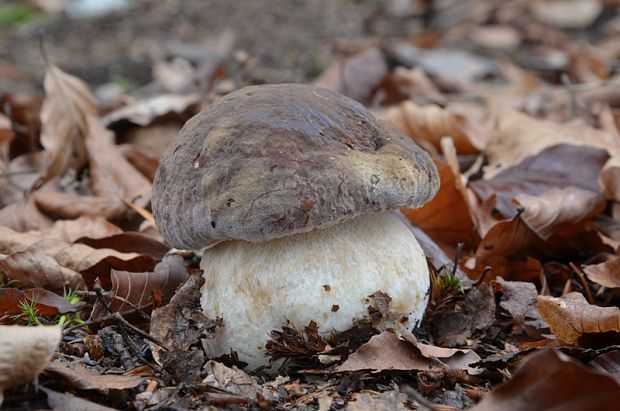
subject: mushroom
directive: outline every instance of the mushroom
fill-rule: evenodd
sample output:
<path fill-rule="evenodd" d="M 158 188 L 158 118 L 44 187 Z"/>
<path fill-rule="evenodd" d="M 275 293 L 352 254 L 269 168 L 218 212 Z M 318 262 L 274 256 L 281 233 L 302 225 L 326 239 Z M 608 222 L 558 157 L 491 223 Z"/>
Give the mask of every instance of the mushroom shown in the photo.
<path fill-rule="evenodd" d="M 201 304 L 206 316 L 223 318 L 223 325 L 209 345 L 210 355 L 214 357 L 234 351 L 252 368 L 268 364 L 263 351 L 270 331 L 279 328 L 288 321 L 300 330 L 314 319 L 322 336 L 346 330 L 368 315 L 369 296 L 379 292 L 389 295 L 391 316 L 376 327 L 391 328 L 399 321 L 412 330 L 421 319 L 427 303 L 430 279 L 425 257 L 409 227 L 393 210 L 405 207 L 419 207 L 434 196 L 439 186 L 438 173 L 431 158 L 407 137 L 386 123 L 376 119 L 362 105 L 333 91 L 309 85 L 281 84 L 245 87 L 222 98 L 188 121 L 176 139 L 162 156 L 153 187 L 153 211 L 159 230 L 168 243 L 177 248 L 201 250 L 204 281 Z"/>

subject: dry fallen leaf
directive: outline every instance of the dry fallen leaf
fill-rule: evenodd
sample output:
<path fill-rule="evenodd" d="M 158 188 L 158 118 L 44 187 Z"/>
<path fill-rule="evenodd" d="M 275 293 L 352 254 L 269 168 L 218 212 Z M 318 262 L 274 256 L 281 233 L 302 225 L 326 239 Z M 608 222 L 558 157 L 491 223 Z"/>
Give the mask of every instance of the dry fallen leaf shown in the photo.
<path fill-rule="evenodd" d="M 108 237 L 113 235 L 123 233 L 122 229 L 111 223 L 101 216 L 91 215 L 87 215 L 73 220 L 62 220 L 56 221 L 51 227 L 32 234 L 37 234 L 49 238 L 54 238 L 71 243 L 83 237 L 92 238 L 94 239 Z"/>
<path fill-rule="evenodd" d="M 111 270 L 111 282 L 112 286 L 108 295 L 110 299 L 107 304 L 115 312 L 123 313 L 138 308 L 148 313 L 153 309 L 153 293 L 161 293 L 162 302 L 167 302 L 174 293 L 179 285 L 185 281 L 188 275 L 182 258 L 177 255 L 171 255 L 155 267 L 153 272 L 132 272 Z M 98 319 L 108 314 L 108 312 L 98 299 L 93 306 L 91 318 Z"/>
<path fill-rule="evenodd" d="M 336 63 L 326 69 L 313 84 L 336 91 L 363 103 L 368 103 L 379 86 L 388 73 L 388 68 L 385 61 L 385 57 L 380 49 L 373 47 L 352 56 Z"/>
<path fill-rule="evenodd" d="M 391 94 L 391 99 L 399 101 L 407 99 L 411 99 L 415 101 L 426 101 L 437 104 L 445 104 L 446 100 L 432 81 L 424 72 L 420 67 L 409 69 L 398 65 L 389 75 L 383 87 L 390 96 Z"/>
<path fill-rule="evenodd" d="M 521 364 L 511 380 L 493 390 L 468 411 L 529 411 L 533 410 L 546 411 L 560 410 L 565 411 L 581 411 L 586 410 L 609 411 L 617 410 L 620 399 L 620 385 L 608 375 L 598 372 L 555 350 L 548 349 L 528 356 Z"/>
<path fill-rule="evenodd" d="M 131 375 L 99 374 L 94 373 L 78 363 L 73 364 L 69 367 L 57 361 L 53 361 L 45 367 L 45 373 L 55 375 L 57 379 L 59 376 L 69 382 L 71 386 L 77 389 L 90 390 L 99 390 L 103 391 L 111 389 L 119 390 L 133 388 L 138 386 L 143 382 L 143 378 Z"/>
<path fill-rule="evenodd" d="M 584 29 L 590 26 L 601 12 L 603 8 L 603 3 L 599 0 L 548 0 L 546 1 L 538 1 L 529 3 L 530 10 L 533 14 L 540 22 L 564 29 Z"/>
<path fill-rule="evenodd" d="M 522 219 L 541 239 L 547 239 L 561 227 L 566 225 L 575 224 L 599 214 L 603 211 L 605 205 L 602 197 L 596 192 L 568 186 L 564 188 L 553 188 L 539 196 L 533 196 L 525 194 L 518 194 L 515 198 L 516 202 L 522 206 L 524 210 L 521 214 Z"/>
<path fill-rule="evenodd" d="M 21 290 L 14 288 L 0 288 L 0 319 L 8 314 L 18 315 L 23 313 L 23 309 L 19 306 L 22 302 L 35 307 L 39 316 L 49 316 L 53 315 L 79 311 L 86 303 L 72 304 L 61 296 L 41 288 L 36 288 Z"/>
<path fill-rule="evenodd" d="M 568 144 L 560 144 L 546 148 L 538 154 L 523 159 L 520 163 L 508 168 L 504 168 L 491 179 L 487 180 L 478 180 L 470 183 L 470 188 L 484 201 L 494 194 L 496 198 L 496 209 L 507 218 L 514 217 L 517 211 L 513 201 L 520 193 L 538 197 L 553 188 L 564 188 L 570 186 L 595 193 L 599 193 L 599 176 L 602 169 L 609 156 L 605 150 L 586 146 L 579 146 Z M 592 199 L 588 196 L 580 196 L 578 208 L 588 209 Z M 579 163 L 579 167 L 574 166 Z"/>
<path fill-rule="evenodd" d="M 584 271 L 590 281 L 594 282 L 608 288 L 620 288 L 620 257 L 616 257 L 608 261 L 599 264 L 591 265 L 584 267 Z"/>
<path fill-rule="evenodd" d="M 157 118 L 172 113 L 182 113 L 196 105 L 200 102 L 200 96 L 195 93 L 183 95 L 173 94 L 165 94 L 138 100 L 109 113 L 102 118 L 103 125 L 107 127 L 117 122 L 124 121 L 128 121 L 141 126 L 147 126 Z"/>
<path fill-rule="evenodd" d="M 70 244 L 60 240 L 47 238 L 30 233 L 19 233 L 5 227 L 0 227 L 0 266 L 4 271 L 9 279 L 18 281 L 22 286 L 43 287 L 53 290 L 74 289 L 85 289 L 87 284 L 92 284 L 96 276 L 100 277 L 104 286 L 109 284 L 108 276 L 111 268 L 123 270 L 140 271 L 151 270 L 155 264 L 154 260 L 149 256 L 132 253 L 122 253 L 109 249 L 95 249 L 83 244 Z"/>
<path fill-rule="evenodd" d="M 0 172 L 6 172 L 9 167 L 9 153 L 10 145 L 14 137 L 11 120 L 7 117 L 0 113 Z M 8 179 L 2 178 L 0 181 L 0 193 L 3 192 L 5 187 L 8 183 Z"/>
<path fill-rule="evenodd" d="M 428 369 L 435 365 L 429 358 L 436 358 L 445 363 L 448 368 L 456 368 L 468 370 L 470 365 L 480 360 L 476 353 L 467 349 L 461 350 L 437 347 L 419 343 L 411 333 L 403 331 L 403 340 L 395 334 L 385 330 L 381 334 L 373 336 L 370 340 L 349 356 L 347 360 L 337 368 L 337 372 L 347 372 L 365 370 L 379 371 L 394 370 L 399 370 L 403 371 Z"/>
<path fill-rule="evenodd" d="M 54 65 L 48 65 L 46 69 L 44 84 L 46 96 L 41 109 L 41 119 L 42 127 L 40 140 L 47 154 L 47 166 L 43 177 L 46 181 L 55 176 L 62 174 L 70 168 L 79 169 L 86 161 L 85 137 L 88 133 L 88 125 L 85 118 L 89 115 L 97 117 L 99 109 L 87 85 L 80 79 L 64 72 Z"/>
<path fill-rule="evenodd" d="M 401 209 L 402 213 L 417 227 L 439 244 L 445 250 L 455 250 L 458 243 L 462 242 L 469 248 L 475 247 L 480 240 L 477 233 L 475 223 L 469 211 L 469 205 L 466 196 L 465 188 L 459 185 L 460 174 L 457 178 L 450 167 L 445 163 L 439 160 L 434 160 L 440 175 L 440 189 L 436 196 L 422 207 L 415 209 Z"/>
<path fill-rule="evenodd" d="M 558 298 L 547 296 L 538 296 L 537 308 L 542 317 L 558 340 L 567 345 L 580 345 L 580 339 L 586 335 L 613 332 L 620 333 L 620 307 L 601 307 L 589 304 L 583 295 L 574 291 L 563 298 Z"/>
<path fill-rule="evenodd" d="M 489 162 L 484 171 L 486 179 L 492 178 L 505 169 L 516 165 L 522 162 L 528 157 L 537 155 L 547 148 L 561 144 L 584 145 L 606 150 L 612 158 L 620 154 L 620 139 L 608 131 L 593 128 L 578 119 L 565 123 L 558 123 L 548 120 L 537 119 L 512 109 L 504 109 L 498 111 L 495 116 L 495 127 L 485 150 Z M 567 165 L 581 164 L 581 157 L 577 162 L 569 161 Z"/>
<path fill-rule="evenodd" d="M 48 363 L 61 340 L 61 327 L 55 326 L 24 327 L 20 326 L 0 326 L 0 405 L 3 400 L 3 393 L 5 389 L 27 383 L 38 376 Z"/>
<path fill-rule="evenodd" d="M 419 106 L 410 101 L 405 101 L 399 105 L 387 109 L 380 114 L 381 118 L 392 123 L 423 147 L 431 146 L 438 152 L 442 152 L 440 142 L 442 138 L 448 136 L 453 138 L 458 154 L 462 155 L 478 153 L 483 143 L 484 136 L 470 121 L 467 117 L 435 105 Z"/>

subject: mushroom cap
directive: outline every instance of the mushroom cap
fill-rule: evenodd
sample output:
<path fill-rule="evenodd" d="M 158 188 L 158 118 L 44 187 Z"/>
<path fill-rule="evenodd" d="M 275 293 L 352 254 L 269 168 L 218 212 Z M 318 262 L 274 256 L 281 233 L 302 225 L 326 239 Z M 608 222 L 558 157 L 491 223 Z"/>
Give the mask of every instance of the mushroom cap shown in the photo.
<path fill-rule="evenodd" d="M 419 207 L 434 196 L 439 186 L 438 172 L 431 158 L 410 139 L 390 125 L 377 119 L 360 104 L 335 92 L 315 86 L 296 84 L 281 84 L 245 87 L 229 94 L 211 105 L 188 121 L 161 158 L 153 186 L 153 211 L 159 230 L 168 243 L 176 248 L 203 249 L 225 240 L 263 241 L 334 225 L 365 213 L 409 207 Z"/>

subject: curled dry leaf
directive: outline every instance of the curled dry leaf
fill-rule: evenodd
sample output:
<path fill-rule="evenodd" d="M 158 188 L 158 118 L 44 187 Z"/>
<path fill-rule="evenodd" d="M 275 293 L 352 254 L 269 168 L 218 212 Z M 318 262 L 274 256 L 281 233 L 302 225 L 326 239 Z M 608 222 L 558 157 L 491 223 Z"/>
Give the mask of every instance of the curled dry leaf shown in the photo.
<path fill-rule="evenodd" d="M 589 280 L 608 288 L 620 288 L 620 257 L 616 257 L 608 261 L 598 264 L 586 266 L 584 270 Z"/>
<path fill-rule="evenodd" d="M 336 63 L 326 69 L 314 83 L 318 86 L 334 90 L 362 103 L 368 103 L 377 89 L 388 73 L 388 68 L 383 54 L 379 48 L 373 47 L 352 56 Z"/>
<path fill-rule="evenodd" d="M 515 198 L 516 202 L 522 206 L 524 210 L 521 215 L 522 220 L 542 239 L 548 238 L 563 226 L 578 223 L 601 213 L 605 205 L 602 197 L 595 191 L 584 190 L 576 187 L 567 187 L 563 188 L 553 188 L 539 196 L 533 196 L 525 194 L 518 194 Z"/>
<path fill-rule="evenodd" d="M 16 202 L 6 206 L 0 209 L 0 225 L 17 231 L 42 230 L 52 225 L 52 220 L 43 214 L 36 205 L 34 196 L 30 196 L 27 200 Z"/>
<path fill-rule="evenodd" d="M 72 304 L 61 296 L 41 288 L 36 288 L 21 290 L 14 288 L 0 288 L 0 318 L 9 315 L 18 315 L 23 313 L 23 309 L 19 305 L 23 303 L 36 307 L 38 315 L 47 316 L 79 311 L 86 303 Z"/>
<path fill-rule="evenodd" d="M 152 182 L 154 178 L 159 162 L 158 158 L 145 150 L 132 144 L 123 144 L 118 147 L 120 151 L 127 161 L 130 163 L 143 175 Z M 175 136 L 178 132 L 178 129 L 176 129 Z"/>
<path fill-rule="evenodd" d="M 195 93 L 183 95 L 171 94 L 165 94 L 149 98 L 138 100 L 109 113 L 102 118 L 103 125 L 107 127 L 115 123 L 123 121 L 128 121 L 141 126 L 146 126 L 159 117 L 172 113 L 182 113 L 197 105 L 200 101 L 200 96 Z"/>
<path fill-rule="evenodd" d="M 87 159 L 84 139 L 88 133 L 88 125 L 85 118 L 89 115 L 97 117 L 99 109 L 87 85 L 78 78 L 64 72 L 54 65 L 48 65 L 46 69 L 44 84 L 46 95 L 41 111 L 41 119 L 42 127 L 40 140 L 47 154 L 47 164 L 44 176 L 46 181 L 57 175 L 61 174 L 70 168 L 78 169 L 86 163 Z"/>
<path fill-rule="evenodd" d="M 153 269 L 155 263 L 151 257 L 134 253 L 122 253 L 109 249 L 95 249 L 83 244 L 70 244 L 60 240 L 47 238 L 30 233 L 19 233 L 5 227 L 0 227 L 0 266 L 11 280 L 17 280 L 22 286 L 44 287 L 53 290 L 60 290 L 64 288 L 83 289 L 94 280 L 96 276 L 101 277 L 103 286 L 109 285 L 108 276 L 111 268 L 124 270 L 141 271 Z"/>
<path fill-rule="evenodd" d="M 415 225 L 445 249 L 455 249 L 459 242 L 464 243 L 468 248 L 475 247 L 479 241 L 474 220 L 469 212 L 469 206 L 466 196 L 465 188 L 459 183 L 460 175 L 456 177 L 448 164 L 436 159 L 435 164 L 438 168 L 440 179 L 440 189 L 436 196 L 422 207 L 417 209 L 401 209 L 402 213 Z"/>
<path fill-rule="evenodd" d="M 524 359 L 510 381 L 498 387 L 485 396 L 481 402 L 468 410 L 473 411 L 531 411 L 533 407 L 537 410 L 546 411 L 556 410 L 571 411 L 593 410 L 608 411 L 616 410 L 620 399 L 620 385 L 610 376 L 586 366 L 556 350 L 547 349 L 530 355 Z"/>
<path fill-rule="evenodd" d="M 611 332 L 620 333 L 620 309 L 616 307 L 601 307 L 589 304 L 583 295 L 573 291 L 563 298 L 558 298 L 547 296 L 538 296 L 537 308 L 542 317 L 558 340 L 568 345 L 580 345 L 583 336 Z"/>
<path fill-rule="evenodd" d="M 470 270 L 472 276 L 479 276 L 487 266 L 492 268 L 491 273 L 486 278 L 490 280 L 500 276 L 507 280 L 530 281 L 537 279 L 543 266 L 535 259 L 527 256 L 529 250 L 541 241 L 533 231 L 518 217 L 518 216 L 510 220 L 503 220 L 494 225 L 487 233 L 478 246 L 474 259 L 466 262 L 466 268 Z"/>
<path fill-rule="evenodd" d="M 612 158 L 620 154 L 620 140 L 615 135 L 604 130 L 594 129 L 578 119 L 562 124 L 546 120 L 535 119 L 525 114 L 512 109 L 504 109 L 497 112 L 495 116 L 495 127 L 485 150 L 489 164 L 484 170 L 486 179 L 492 178 L 505 169 L 516 165 L 524 161 L 527 157 L 537 155 L 547 148 L 561 144 L 583 145 L 600 148 L 608 151 Z M 574 168 L 574 164 L 581 164 L 581 158 L 576 162 L 567 161 L 566 166 Z M 562 165 L 557 161 L 552 164 Z"/>
<path fill-rule="evenodd" d="M 517 165 L 504 169 L 489 180 L 478 180 L 470 183 L 470 187 L 483 201 L 495 194 L 496 200 L 496 209 L 507 218 L 514 217 L 517 211 L 513 201 L 519 194 L 526 194 L 532 196 L 539 196 L 553 188 L 563 188 L 571 186 L 582 190 L 599 193 L 599 175 L 609 156 L 605 150 L 586 146 L 578 146 L 570 144 L 560 144 L 546 148 L 538 154 L 525 158 Z M 582 195 L 574 198 L 581 201 L 579 208 L 587 209 L 592 200 L 590 196 Z M 574 166 L 579 163 L 579 167 Z"/>
<path fill-rule="evenodd" d="M 480 133 L 470 122 L 466 116 L 452 112 L 435 105 L 419 106 L 410 101 L 405 101 L 399 105 L 389 108 L 380 114 L 383 119 L 392 123 L 424 147 L 431 145 L 437 152 L 441 152 L 441 138 L 448 136 L 453 138 L 458 154 L 477 154 L 482 146 Z"/>
<path fill-rule="evenodd" d="M 61 327 L 55 326 L 24 327 L 20 326 L 0 326 L 0 405 L 3 400 L 3 393 L 5 389 L 26 383 L 37 377 L 49 362 L 61 339 Z"/>
<path fill-rule="evenodd" d="M 162 302 L 167 302 L 174 293 L 179 285 L 185 281 L 188 275 L 182 257 L 175 255 L 171 255 L 156 266 L 153 272 L 132 272 L 111 270 L 111 281 L 112 287 L 110 291 L 108 304 L 114 312 L 124 313 L 139 308 L 148 313 L 153 309 L 154 301 L 154 293 L 160 294 Z M 102 303 L 98 300 L 93 307 L 91 318 L 98 319 L 108 314 Z"/>

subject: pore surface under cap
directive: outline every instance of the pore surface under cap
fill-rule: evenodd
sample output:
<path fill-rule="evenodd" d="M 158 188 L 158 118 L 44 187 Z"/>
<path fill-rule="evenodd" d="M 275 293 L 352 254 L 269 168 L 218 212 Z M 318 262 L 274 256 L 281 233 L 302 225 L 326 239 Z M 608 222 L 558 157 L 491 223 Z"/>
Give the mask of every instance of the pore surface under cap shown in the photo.
<path fill-rule="evenodd" d="M 245 87 L 222 98 L 188 121 L 178 136 L 161 158 L 153 189 L 153 209 L 159 230 L 170 245 L 178 248 L 201 249 L 227 239 L 261 241 L 330 226 L 367 212 L 420 206 L 434 196 L 440 184 L 436 169 L 429 156 L 407 137 L 386 123 L 377 120 L 359 103 L 329 90 L 314 86 L 293 84 Z"/>

